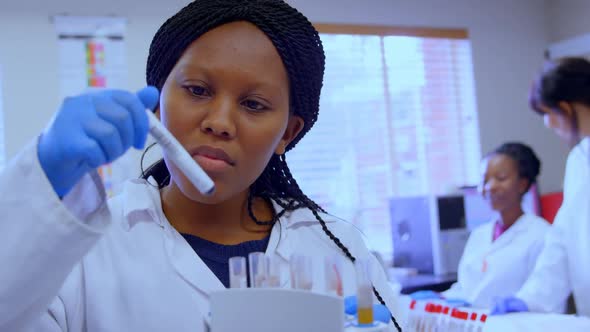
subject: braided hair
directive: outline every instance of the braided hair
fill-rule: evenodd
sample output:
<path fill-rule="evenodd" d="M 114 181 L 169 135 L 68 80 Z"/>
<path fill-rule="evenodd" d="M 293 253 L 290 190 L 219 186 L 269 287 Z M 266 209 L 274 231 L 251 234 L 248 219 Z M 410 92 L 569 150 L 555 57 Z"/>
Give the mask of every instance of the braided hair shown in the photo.
<path fill-rule="evenodd" d="M 537 156 L 531 147 L 522 143 L 516 142 L 507 142 L 495 149 L 491 154 L 495 155 L 499 154 L 507 156 L 516 162 L 519 174 L 519 177 L 526 179 L 528 183 L 525 193 L 529 190 L 532 184 L 536 183 L 539 173 L 540 175 L 541 163 Z"/>
<path fill-rule="evenodd" d="M 272 42 L 282 60 L 288 74 L 290 93 L 290 112 L 304 119 L 304 126 L 300 133 L 286 147 L 287 152 L 293 148 L 315 123 L 318 115 L 320 94 L 323 82 L 325 59 L 322 43 L 317 31 L 304 15 L 281 0 L 195 0 L 165 22 L 154 36 L 149 51 L 146 73 L 147 83 L 161 90 L 169 74 L 188 46 L 206 32 L 223 24 L 238 21 L 247 21 L 257 26 Z M 325 210 L 304 194 L 290 172 L 285 156 L 274 154 L 262 173 L 250 187 L 247 203 L 249 216 L 259 225 L 273 225 L 285 212 L 303 208 L 310 209 L 326 234 L 353 263 L 356 259 L 347 247 L 330 230 L 320 215 Z M 142 171 L 142 178 L 147 179 L 153 177 L 161 189 L 170 183 L 170 173 L 162 159 Z M 275 201 L 282 209 L 269 220 L 258 220 L 253 212 L 252 206 L 255 198 Z M 386 305 L 378 291 L 373 286 L 373 292 L 381 304 Z M 392 314 L 391 318 L 398 331 L 402 330 Z"/>

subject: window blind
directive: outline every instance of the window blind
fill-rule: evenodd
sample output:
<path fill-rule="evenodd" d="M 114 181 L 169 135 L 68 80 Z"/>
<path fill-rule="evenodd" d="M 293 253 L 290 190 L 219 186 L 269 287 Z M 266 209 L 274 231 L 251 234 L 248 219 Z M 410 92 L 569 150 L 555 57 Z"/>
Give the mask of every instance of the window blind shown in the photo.
<path fill-rule="evenodd" d="M 389 201 L 392 197 L 443 193 L 458 186 L 477 183 L 480 149 L 470 44 L 469 39 L 412 37 L 408 36 L 336 34 L 320 34 L 326 53 L 326 70 L 320 104 L 319 118 L 314 127 L 293 150 L 287 153 L 287 160 L 295 178 L 305 193 L 332 214 L 351 222 L 361 229 L 374 249 L 389 259 L 393 250 L 389 214 Z"/>

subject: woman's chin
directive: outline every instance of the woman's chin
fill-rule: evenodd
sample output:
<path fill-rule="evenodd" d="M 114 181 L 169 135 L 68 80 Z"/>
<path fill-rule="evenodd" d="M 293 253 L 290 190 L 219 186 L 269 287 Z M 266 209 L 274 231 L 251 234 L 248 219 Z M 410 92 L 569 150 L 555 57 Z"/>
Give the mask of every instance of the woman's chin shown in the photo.
<path fill-rule="evenodd" d="M 505 208 L 504 205 L 498 202 L 499 203 L 491 203 L 490 206 L 493 211 L 501 213 L 504 209 Z"/>

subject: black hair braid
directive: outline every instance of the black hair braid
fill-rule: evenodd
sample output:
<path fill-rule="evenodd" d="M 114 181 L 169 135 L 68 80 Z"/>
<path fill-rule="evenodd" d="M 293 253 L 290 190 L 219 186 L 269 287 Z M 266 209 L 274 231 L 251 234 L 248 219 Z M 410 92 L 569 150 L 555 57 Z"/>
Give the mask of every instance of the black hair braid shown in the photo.
<path fill-rule="evenodd" d="M 275 222 L 288 211 L 293 211 L 304 206 L 314 210 L 318 210 L 325 213 L 325 210 L 303 193 L 290 171 L 287 164 L 285 155 L 273 155 L 267 166 L 261 175 L 254 183 L 251 187 L 248 199 L 248 212 L 251 218 L 259 225 L 269 225 Z M 279 212 L 269 221 L 261 221 L 256 218 L 252 210 L 252 202 L 255 197 L 260 197 L 268 200 L 272 199 L 284 209 Z"/>
<path fill-rule="evenodd" d="M 303 193 L 298 184 L 292 175 L 286 161 L 286 156 L 284 155 L 273 155 L 267 166 L 260 177 L 255 181 L 251 187 L 252 195 L 275 200 L 283 208 L 289 206 L 291 200 L 295 200 L 298 204 L 293 206 L 293 210 L 303 206 L 326 213 L 326 211 Z"/>
<path fill-rule="evenodd" d="M 158 143 L 152 143 L 145 149 L 141 156 L 140 162 L 140 166 L 141 172 L 140 178 L 147 180 L 152 176 L 156 182 L 157 189 L 160 189 L 168 185 L 170 181 L 170 174 L 167 168 L 163 159 L 161 159 L 157 162 L 151 165 L 146 169 L 143 168 L 143 164 L 145 157 L 146 153 Z"/>
<path fill-rule="evenodd" d="M 354 263 L 356 259 L 350 252 L 350 250 L 342 243 L 340 239 L 331 232 L 328 228 L 325 222 L 321 217 L 317 211 L 313 209 L 310 209 L 320 224 L 323 230 L 334 243 L 340 248 L 350 261 Z M 376 297 L 381 304 L 387 307 L 385 302 L 380 294 L 373 285 L 372 287 L 373 292 Z M 393 315 L 390 312 L 390 317 L 395 326 L 397 330 L 401 332 L 402 330 L 400 326 Z"/>
<path fill-rule="evenodd" d="M 263 226 L 268 225 L 272 225 L 276 222 L 288 211 L 292 211 L 297 209 L 302 206 L 294 200 L 290 200 L 288 204 L 282 207 L 284 208 L 280 212 L 274 213 L 272 219 L 268 221 L 260 221 L 255 215 L 252 208 L 255 197 L 252 193 L 252 191 L 249 191 L 247 202 L 247 210 L 250 217 L 257 225 L 261 225 Z M 274 200 L 278 202 L 280 201 Z"/>
<path fill-rule="evenodd" d="M 325 222 L 321 217 L 318 212 L 312 209 L 312 212 L 318 221 L 320 223 L 323 230 L 328 236 L 343 252 L 353 263 L 357 260 L 356 259 L 351 253 L 349 249 L 342 243 L 340 239 L 333 234 L 328 228 Z"/>

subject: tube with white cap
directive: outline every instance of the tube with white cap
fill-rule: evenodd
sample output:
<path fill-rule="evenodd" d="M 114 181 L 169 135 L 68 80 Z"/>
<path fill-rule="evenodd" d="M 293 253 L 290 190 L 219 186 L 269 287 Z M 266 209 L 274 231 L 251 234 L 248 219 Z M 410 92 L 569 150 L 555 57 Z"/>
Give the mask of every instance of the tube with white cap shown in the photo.
<path fill-rule="evenodd" d="M 176 139 L 162 124 L 150 110 L 146 110 L 149 121 L 149 131 L 150 133 L 176 165 L 199 191 L 205 195 L 209 195 L 213 193 L 215 189 L 214 183 L 211 179 Z"/>
<path fill-rule="evenodd" d="M 229 258 L 229 278 L 230 288 L 247 288 L 247 277 L 246 258 L 241 256 L 237 256 Z"/>

